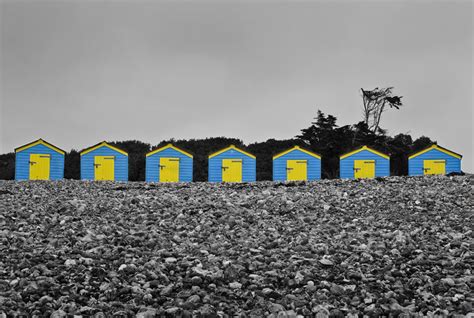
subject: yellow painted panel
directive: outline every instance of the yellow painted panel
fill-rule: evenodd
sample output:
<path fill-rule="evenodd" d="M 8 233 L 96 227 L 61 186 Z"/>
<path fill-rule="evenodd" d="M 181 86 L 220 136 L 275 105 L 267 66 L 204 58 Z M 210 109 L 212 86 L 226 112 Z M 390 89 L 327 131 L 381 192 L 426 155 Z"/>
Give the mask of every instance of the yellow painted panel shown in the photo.
<path fill-rule="evenodd" d="M 354 177 L 355 179 L 364 178 L 374 178 L 375 176 L 375 160 L 354 160 Z"/>
<path fill-rule="evenodd" d="M 445 160 L 425 160 L 423 161 L 424 167 L 423 166 L 424 171 L 424 175 L 442 175 L 446 173 L 446 164 Z"/>
<path fill-rule="evenodd" d="M 223 159 L 222 162 L 222 181 L 225 182 L 242 182 L 242 159 Z"/>
<path fill-rule="evenodd" d="M 287 180 L 290 181 L 306 181 L 307 179 L 307 160 L 287 160 Z"/>
<path fill-rule="evenodd" d="M 178 158 L 162 158 L 164 157 L 160 158 L 160 182 L 178 182 L 179 180 L 179 175 L 180 159 Z"/>
<path fill-rule="evenodd" d="M 30 180 L 49 180 L 50 176 L 50 160 L 51 158 L 49 154 L 30 154 L 30 162 L 29 160 L 30 168 Z"/>
<path fill-rule="evenodd" d="M 95 180 L 100 181 L 113 181 L 114 179 L 114 175 L 115 157 L 113 156 L 95 156 L 94 159 L 94 172 Z"/>

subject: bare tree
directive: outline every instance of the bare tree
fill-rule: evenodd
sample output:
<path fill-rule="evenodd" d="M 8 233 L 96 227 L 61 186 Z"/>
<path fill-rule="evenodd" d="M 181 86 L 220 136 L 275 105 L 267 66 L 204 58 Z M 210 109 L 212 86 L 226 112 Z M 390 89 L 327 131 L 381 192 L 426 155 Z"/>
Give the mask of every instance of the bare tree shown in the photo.
<path fill-rule="evenodd" d="M 364 110 L 364 121 L 367 125 L 369 129 L 375 133 L 379 131 L 380 127 L 380 123 L 383 112 L 389 108 L 394 108 L 398 109 L 403 105 L 401 101 L 402 96 L 396 96 L 392 95 L 392 91 L 393 87 L 383 88 L 378 89 L 378 87 L 372 90 L 365 90 L 361 88 L 363 101 Z"/>

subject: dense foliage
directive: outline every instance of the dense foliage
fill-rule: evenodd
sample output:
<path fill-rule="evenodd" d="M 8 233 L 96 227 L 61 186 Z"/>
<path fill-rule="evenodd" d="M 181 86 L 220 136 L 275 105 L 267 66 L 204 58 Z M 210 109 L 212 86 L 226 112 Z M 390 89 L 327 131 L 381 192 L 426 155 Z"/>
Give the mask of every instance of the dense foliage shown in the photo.
<path fill-rule="evenodd" d="M 423 148 L 433 143 L 429 137 L 421 137 L 413 141 L 412 136 L 405 134 L 399 134 L 393 137 L 387 135 L 384 130 L 379 129 L 377 133 L 370 130 L 365 122 L 360 122 L 354 125 L 338 126 L 336 117 L 318 111 L 317 116 L 310 126 L 301 130 L 300 134 L 293 139 L 281 140 L 270 139 L 264 142 L 258 142 L 246 145 L 240 139 L 221 137 L 217 137 L 202 139 L 178 140 L 164 140 L 155 146 L 137 140 L 114 142 L 110 143 L 129 153 L 129 181 L 145 181 L 145 156 L 147 152 L 170 143 L 193 154 L 194 158 L 194 181 L 207 181 L 208 158 L 209 154 L 233 144 L 257 156 L 257 180 L 272 180 L 272 156 L 295 145 L 299 145 L 322 155 L 322 178 L 337 178 L 339 174 L 339 156 L 360 146 L 365 145 L 391 155 L 391 175 L 406 175 L 408 171 L 407 155 Z M 80 179 L 80 151 L 72 150 L 65 156 L 65 179 Z M 14 179 L 14 153 L 0 155 L 0 179 Z"/>
<path fill-rule="evenodd" d="M 14 179 L 15 171 L 15 154 L 13 153 L 6 153 L 8 154 L 4 154 L 0 155 L 0 180 L 12 180 Z"/>

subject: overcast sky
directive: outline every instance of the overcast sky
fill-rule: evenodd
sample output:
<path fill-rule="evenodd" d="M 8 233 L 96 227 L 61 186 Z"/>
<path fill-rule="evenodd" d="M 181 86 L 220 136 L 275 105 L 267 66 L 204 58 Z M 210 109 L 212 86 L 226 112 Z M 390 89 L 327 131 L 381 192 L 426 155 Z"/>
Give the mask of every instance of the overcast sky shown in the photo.
<path fill-rule="evenodd" d="M 386 112 L 382 125 L 390 134 L 409 133 L 414 137 L 429 136 L 441 145 L 464 155 L 463 170 L 473 171 L 473 124 L 472 75 L 473 10 L 471 1 L 380 1 L 293 2 L 245 1 L 206 2 L 202 1 L 65 1 L 3 1 L 1 5 L 1 59 L 0 152 L 10 152 L 16 147 L 41 137 L 66 150 L 84 148 L 105 139 L 110 141 L 136 139 L 155 144 L 165 138 L 239 137 L 246 143 L 274 138 L 290 138 L 309 125 L 318 108 L 337 117 L 340 125 L 352 124 L 362 119 L 360 88 L 395 86 L 394 92 L 403 96 L 404 109 Z"/>

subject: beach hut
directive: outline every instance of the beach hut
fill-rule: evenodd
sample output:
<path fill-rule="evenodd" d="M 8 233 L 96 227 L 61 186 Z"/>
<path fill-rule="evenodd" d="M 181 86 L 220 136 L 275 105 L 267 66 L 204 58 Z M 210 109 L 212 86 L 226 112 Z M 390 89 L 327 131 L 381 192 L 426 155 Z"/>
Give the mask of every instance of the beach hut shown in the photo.
<path fill-rule="evenodd" d="M 41 139 L 37 140 L 22 146 L 15 149 L 15 180 L 59 180 L 64 178 L 64 167 L 65 151 Z"/>
<path fill-rule="evenodd" d="M 409 176 L 431 175 L 446 174 L 453 172 L 461 173 L 461 161 L 462 157 L 461 155 L 435 144 L 409 156 L 408 160 L 409 170 Z"/>
<path fill-rule="evenodd" d="M 170 144 L 161 147 L 146 154 L 146 181 L 151 182 L 188 182 L 192 181 L 193 175 L 193 156 L 189 153 Z"/>
<path fill-rule="evenodd" d="M 366 146 L 360 148 L 340 156 L 340 177 L 343 178 L 356 179 L 365 178 L 384 177 L 390 175 L 390 157 L 387 155 Z"/>
<path fill-rule="evenodd" d="M 80 153 L 81 177 L 82 180 L 110 181 L 128 181 L 128 155 L 126 152 L 103 141 L 103 142 L 85 149 Z"/>
<path fill-rule="evenodd" d="M 308 181 L 321 179 L 321 156 L 317 154 L 301 148 L 299 146 L 295 146 L 274 156 L 273 157 L 273 181 Z"/>
<path fill-rule="evenodd" d="M 216 152 L 210 155 L 208 160 L 209 164 L 208 171 L 208 180 L 211 182 L 251 182 L 256 180 L 256 158 L 255 156 L 232 145 L 231 146 Z"/>

